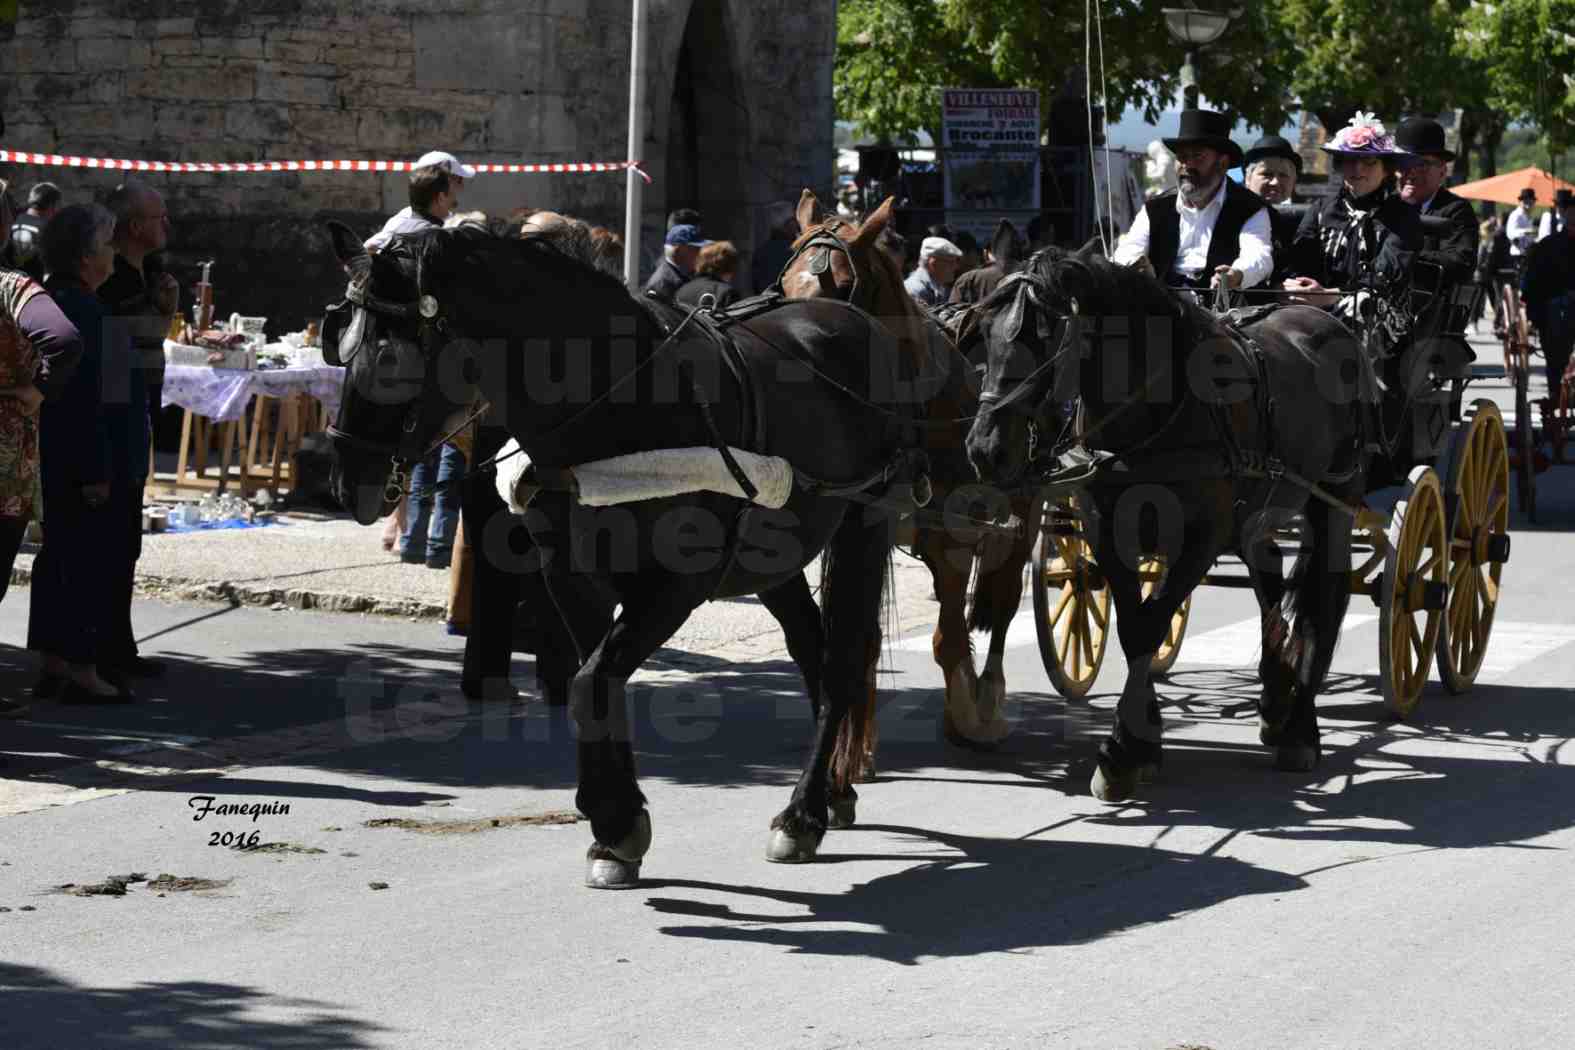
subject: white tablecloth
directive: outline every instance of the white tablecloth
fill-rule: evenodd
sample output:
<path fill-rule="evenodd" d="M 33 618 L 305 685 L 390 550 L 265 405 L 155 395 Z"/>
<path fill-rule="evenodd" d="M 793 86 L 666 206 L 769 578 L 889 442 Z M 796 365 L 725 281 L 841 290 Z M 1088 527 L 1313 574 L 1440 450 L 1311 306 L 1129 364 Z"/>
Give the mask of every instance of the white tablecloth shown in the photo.
<path fill-rule="evenodd" d="M 338 367 L 326 366 L 248 371 L 175 364 L 166 365 L 162 398 L 166 404 L 176 404 L 199 415 L 225 422 L 241 420 L 253 395 L 280 397 L 306 393 L 324 403 L 331 417 L 337 413 L 345 369 Z"/>

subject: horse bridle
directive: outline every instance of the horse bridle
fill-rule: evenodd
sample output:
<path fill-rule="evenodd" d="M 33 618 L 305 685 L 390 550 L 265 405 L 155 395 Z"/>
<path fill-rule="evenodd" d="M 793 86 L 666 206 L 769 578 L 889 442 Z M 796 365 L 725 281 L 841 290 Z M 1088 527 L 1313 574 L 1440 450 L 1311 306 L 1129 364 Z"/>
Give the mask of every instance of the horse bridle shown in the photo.
<path fill-rule="evenodd" d="M 423 460 L 443 439 L 430 446 L 416 436 L 436 373 L 433 364 L 449 329 L 438 298 L 423 291 L 421 257 L 417 255 L 416 297 L 406 302 L 387 299 L 373 294 L 370 289 L 372 261 L 368 255 L 350 262 L 351 278 L 342 302 L 329 310 L 330 316 L 352 307 L 371 317 L 419 321 L 418 341 L 414 344 L 422 364 L 422 390 L 410 403 L 402 420 L 400 438 L 392 442 L 376 440 L 349 433 L 331 421 L 324 431 L 334 442 L 375 455 L 390 456 L 391 472 L 385 495 L 387 501 L 396 502 L 405 495 L 410 466 Z M 354 349 L 348 357 L 341 354 L 338 340 L 344 331 L 336 331 L 331 341 L 327 324 L 322 335 L 325 351 L 332 344 L 333 355 L 340 365 L 347 369 L 371 334 L 362 326 Z M 393 343 L 410 345 L 410 341 L 389 337 Z"/>
<path fill-rule="evenodd" d="M 812 251 L 817 252 L 808 264 L 808 272 L 817 278 L 821 288 L 829 297 L 840 298 L 842 290 L 835 282 L 831 260 L 833 252 L 840 252 L 846 256 L 852 276 L 852 284 L 847 293 L 846 302 L 868 312 L 873 304 L 860 301 L 861 286 L 858 271 L 850 246 L 836 231 L 849 225 L 841 218 L 830 218 L 814 228 L 809 237 L 794 252 L 781 271 L 785 274 L 801 256 Z"/>

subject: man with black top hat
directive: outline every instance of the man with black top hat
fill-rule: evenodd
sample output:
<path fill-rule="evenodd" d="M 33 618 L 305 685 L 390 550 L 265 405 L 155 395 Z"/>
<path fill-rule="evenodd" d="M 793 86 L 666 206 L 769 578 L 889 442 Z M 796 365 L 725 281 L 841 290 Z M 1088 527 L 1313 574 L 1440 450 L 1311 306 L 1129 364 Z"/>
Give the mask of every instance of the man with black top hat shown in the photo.
<path fill-rule="evenodd" d="M 1530 250 L 1536 239 L 1537 222 L 1532 213 L 1536 203 L 1536 194 L 1534 189 L 1526 186 L 1518 195 L 1519 204 L 1510 214 L 1506 222 L 1505 230 L 1510 243 L 1510 256 L 1518 265 Z"/>
<path fill-rule="evenodd" d="M 1419 264 L 1436 266 L 1442 270 L 1445 286 L 1452 287 L 1473 281 L 1480 234 L 1476 217 L 1469 203 L 1444 187 L 1450 164 L 1457 155 L 1446 147 L 1444 128 L 1436 121 L 1416 116 L 1401 122 L 1396 131 L 1396 145 L 1416 157 L 1397 173 L 1400 198 L 1417 209 L 1420 215 L 1445 219 L 1451 227 L 1447 235 L 1424 232 L 1422 249 L 1415 258 Z"/>
<path fill-rule="evenodd" d="M 1178 160 L 1178 190 L 1148 200 L 1111 256 L 1113 261 L 1126 265 L 1149 265 L 1159 278 L 1174 287 L 1205 289 L 1222 282 L 1229 288 L 1250 288 L 1269 278 L 1274 269 L 1271 221 L 1262 198 L 1227 177 L 1226 172 L 1243 161 L 1242 151 L 1230 138 L 1231 122 L 1222 114 L 1204 110 L 1184 110 L 1179 135 L 1162 141 Z"/>
<path fill-rule="evenodd" d="M 1268 206 L 1276 270 L 1270 283 L 1275 286 L 1286 276 L 1285 267 L 1299 221 L 1297 215 L 1281 210 L 1280 206 L 1291 203 L 1303 166 L 1303 159 L 1284 138 L 1278 135 L 1264 135 L 1246 153 L 1243 160 L 1244 182 L 1247 188 L 1260 196 Z"/>
<path fill-rule="evenodd" d="M 1564 225 L 1562 217 L 1563 201 L 1570 196 L 1571 191 L 1564 189 L 1558 189 L 1555 194 L 1554 206 L 1540 218 L 1537 240 L 1542 241 L 1556 233 L 1562 232 Z"/>
<path fill-rule="evenodd" d="M 1547 365 L 1547 379 L 1550 392 L 1556 393 L 1569 362 L 1572 344 L 1575 340 L 1575 196 L 1566 190 L 1560 190 L 1554 202 L 1561 214 L 1562 231 L 1557 235 L 1537 243 L 1529 254 L 1521 284 L 1521 293 L 1526 303 L 1528 317 L 1538 328 Z"/>

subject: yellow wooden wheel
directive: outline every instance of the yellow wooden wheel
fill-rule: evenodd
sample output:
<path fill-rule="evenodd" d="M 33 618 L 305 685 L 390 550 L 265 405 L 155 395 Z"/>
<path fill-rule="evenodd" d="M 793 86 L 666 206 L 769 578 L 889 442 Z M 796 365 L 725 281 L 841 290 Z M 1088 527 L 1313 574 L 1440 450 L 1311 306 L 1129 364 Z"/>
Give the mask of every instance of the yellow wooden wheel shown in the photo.
<path fill-rule="evenodd" d="M 1152 673 L 1161 674 L 1169 671 L 1177 661 L 1188 623 L 1192 598 L 1190 594 L 1173 615 L 1166 636 L 1151 661 Z M 1166 567 L 1163 558 L 1153 557 L 1140 563 L 1141 595 L 1146 599 L 1163 581 Z"/>
<path fill-rule="evenodd" d="M 1443 464 L 1445 516 L 1449 544 L 1447 604 L 1437 643 L 1437 666 L 1444 685 L 1453 694 L 1471 689 L 1483 661 L 1499 598 L 1502 568 L 1509 555 L 1508 523 L 1509 519 L 1510 473 L 1507 440 L 1498 406 L 1488 399 L 1477 399 L 1467 422 L 1457 429 Z"/>
<path fill-rule="evenodd" d="M 1380 677 L 1384 704 L 1396 717 L 1404 718 L 1416 707 L 1427 680 L 1438 639 L 1447 588 L 1449 550 L 1442 493 L 1438 477 L 1429 465 L 1414 467 L 1407 480 L 1404 494 L 1390 517 L 1380 594 Z"/>
<path fill-rule="evenodd" d="M 1111 620 L 1111 594 L 1093 558 L 1091 549 L 1081 536 L 1074 506 L 1059 502 L 1048 507 L 1032 560 L 1031 583 L 1040 652 L 1048 675 L 1057 691 L 1069 700 L 1085 697 L 1096 679 L 1105 654 Z"/>

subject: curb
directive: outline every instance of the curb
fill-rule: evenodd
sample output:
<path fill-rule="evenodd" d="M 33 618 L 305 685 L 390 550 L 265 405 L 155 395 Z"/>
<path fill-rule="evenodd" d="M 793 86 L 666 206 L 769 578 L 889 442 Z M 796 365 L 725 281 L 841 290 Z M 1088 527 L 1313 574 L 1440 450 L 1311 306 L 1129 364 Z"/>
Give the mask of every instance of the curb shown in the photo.
<path fill-rule="evenodd" d="M 135 595 L 144 598 L 295 609 L 353 614 L 368 614 L 409 619 L 444 621 L 447 616 L 446 605 L 411 599 L 402 599 L 291 588 L 257 587 L 225 581 L 207 581 L 138 574 L 135 581 Z M 31 567 L 14 566 L 11 573 L 11 586 L 28 586 L 31 581 Z"/>

